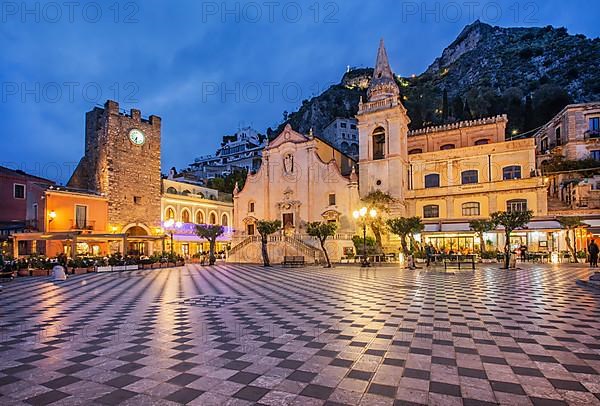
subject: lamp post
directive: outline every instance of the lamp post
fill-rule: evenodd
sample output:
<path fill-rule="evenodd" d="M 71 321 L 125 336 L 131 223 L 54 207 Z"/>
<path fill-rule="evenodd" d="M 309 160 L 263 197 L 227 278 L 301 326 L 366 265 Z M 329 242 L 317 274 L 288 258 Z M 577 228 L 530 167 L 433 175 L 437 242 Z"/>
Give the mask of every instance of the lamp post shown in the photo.
<path fill-rule="evenodd" d="M 375 209 L 368 210 L 366 207 L 362 207 L 362 208 L 353 212 L 353 217 L 358 220 L 362 223 L 363 231 L 363 259 L 361 263 L 361 267 L 370 267 L 370 264 L 368 260 L 366 249 L 366 230 L 367 224 L 366 220 L 367 214 L 373 219 L 378 215 Z"/>
<path fill-rule="evenodd" d="M 181 228 L 182 224 L 182 223 L 178 221 L 176 222 L 171 218 L 164 222 L 164 226 L 168 229 L 169 229 L 170 237 L 170 250 L 172 255 L 174 252 L 174 237 L 173 239 L 174 233 L 173 226 L 177 229 Z"/>

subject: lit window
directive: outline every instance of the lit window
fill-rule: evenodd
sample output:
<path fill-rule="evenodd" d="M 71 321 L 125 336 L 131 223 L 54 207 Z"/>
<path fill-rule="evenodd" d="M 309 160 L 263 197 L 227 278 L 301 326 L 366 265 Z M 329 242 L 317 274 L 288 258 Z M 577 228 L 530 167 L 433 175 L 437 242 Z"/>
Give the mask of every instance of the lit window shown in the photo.
<path fill-rule="evenodd" d="M 211 213 L 210 216 L 210 224 L 214 225 L 215 224 L 217 223 L 217 219 L 215 213 Z"/>
<path fill-rule="evenodd" d="M 167 208 L 165 215 L 166 220 L 174 219 L 175 217 L 175 213 L 173 209 L 171 208 Z"/>
<path fill-rule="evenodd" d="M 440 185 L 440 178 L 439 174 L 429 174 L 425 176 L 425 188 L 432 188 L 439 187 Z"/>
<path fill-rule="evenodd" d="M 474 184 L 478 183 L 478 174 L 477 170 L 468 170 L 462 172 L 461 177 L 462 184 Z"/>
<path fill-rule="evenodd" d="M 189 223 L 190 221 L 190 212 L 187 210 L 183 210 L 182 215 L 182 222 L 185 223 Z"/>
<path fill-rule="evenodd" d="M 426 218 L 435 218 L 439 217 L 439 206 L 437 205 L 427 205 L 423 207 L 423 217 Z"/>
<path fill-rule="evenodd" d="M 520 179 L 521 177 L 521 166 L 515 165 L 513 166 L 508 166 L 503 168 L 503 180 Z"/>
<path fill-rule="evenodd" d="M 527 211 L 527 200 L 525 199 L 513 199 L 506 202 L 507 208 L 506 207 L 507 212 L 522 212 Z"/>
<path fill-rule="evenodd" d="M 479 216 L 480 214 L 480 203 L 478 202 L 468 202 L 462 204 L 462 215 L 465 216 Z"/>
<path fill-rule="evenodd" d="M 223 214 L 222 217 L 221 225 L 225 227 L 228 226 L 228 216 L 225 214 Z"/>
<path fill-rule="evenodd" d="M 202 211 L 198 211 L 196 214 L 196 224 L 204 224 L 204 215 Z"/>

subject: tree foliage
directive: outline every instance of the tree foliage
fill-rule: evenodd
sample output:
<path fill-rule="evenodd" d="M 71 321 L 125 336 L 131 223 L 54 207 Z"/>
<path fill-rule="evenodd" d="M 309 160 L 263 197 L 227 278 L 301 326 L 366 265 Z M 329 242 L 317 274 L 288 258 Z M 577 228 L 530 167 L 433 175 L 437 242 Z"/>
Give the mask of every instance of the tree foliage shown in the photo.
<path fill-rule="evenodd" d="M 509 269 L 510 251 L 510 238 L 511 234 L 515 229 L 522 228 L 530 222 L 533 215 L 533 211 L 529 210 L 527 211 L 514 211 L 508 212 L 502 211 L 491 213 L 490 217 L 493 224 L 503 226 L 505 234 L 505 261 L 504 268 Z"/>
<path fill-rule="evenodd" d="M 576 251 L 572 243 L 570 233 L 574 234 L 573 235 L 573 240 L 575 240 L 575 230 L 578 228 L 585 226 L 585 225 L 582 221 L 582 217 L 578 216 L 565 216 L 557 218 L 557 220 L 560 224 L 562 228 L 566 229 L 565 241 L 575 263 L 579 262 L 578 261 Z"/>
<path fill-rule="evenodd" d="M 275 220 L 271 221 L 267 220 L 259 220 L 256 224 L 256 229 L 261 237 L 261 248 L 264 266 L 269 268 L 270 264 L 267 247 L 268 241 L 268 236 L 276 232 L 281 229 L 281 220 Z"/>
<path fill-rule="evenodd" d="M 485 219 L 479 220 L 472 220 L 468 223 L 471 230 L 478 234 L 480 241 L 480 249 L 481 253 L 485 252 L 485 248 L 484 233 L 494 230 L 496 226 L 491 220 Z"/>
<path fill-rule="evenodd" d="M 416 217 L 401 217 L 388 219 L 386 223 L 390 231 L 394 234 L 400 237 L 403 253 L 408 256 L 413 248 L 414 250 L 414 234 L 422 232 L 424 229 L 424 225 L 419 217 L 415 216 Z M 407 239 L 408 238 L 410 239 L 413 246 L 409 250 Z"/>
<path fill-rule="evenodd" d="M 366 216 L 365 220 L 375 236 L 376 244 L 376 249 L 380 254 L 383 250 L 382 236 L 386 233 L 386 221 L 390 211 L 390 206 L 396 201 L 391 195 L 380 190 L 377 190 L 370 193 L 362 199 L 368 210 L 368 212 L 373 209 L 378 213 L 375 217 Z"/>
<path fill-rule="evenodd" d="M 329 256 L 325 246 L 325 242 L 328 237 L 334 236 L 337 229 L 337 223 L 319 222 L 311 222 L 307 224 L 307 234 L 311 236 L 316 237 L 319 241 L 323 252 L 325 256 L 328 268 L 330 268 L 331 264 Z"/>
<path fill-rule="evenodd" d="M 195 231 L 198 236 L 205 239 L 209 242 L 209 265 L 214 265 L 216 260 L 215 253 L 215 247 L 217 238 L 223 234 L 225 230 L 223 226 L 219 225 L 204 224 L 200 224 L 195 226 Z"/>

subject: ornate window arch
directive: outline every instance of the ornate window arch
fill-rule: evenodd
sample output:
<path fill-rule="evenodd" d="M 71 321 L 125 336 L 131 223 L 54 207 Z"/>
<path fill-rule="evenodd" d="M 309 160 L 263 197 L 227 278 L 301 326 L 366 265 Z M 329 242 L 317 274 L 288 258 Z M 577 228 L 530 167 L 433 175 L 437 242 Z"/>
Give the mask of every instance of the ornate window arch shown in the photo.
<path fill-rule="evenodd" d="M 174 219 L 175 219 L 176 215 L 176 214 L 175 210 L 171 207 L 167 207 L 165 210 L 165 220 Z"/>
<path fill-rule="evenodd" d="M 445 144 L 440 147 L 440 150 L 446 150 L 455 149 L 455 145 L 453 144 Z"/>
<path fill-rule="evenodd" d="M 204 224 L 205 222 L 204 212 L 202 210 L 198 209 L 196 212 L 195 217 L 195 223 L 198 224 Z"/>
<path fill-rule="evenodd" d="M 475 147 L 476 146 L 480 145 L 484 145 L 489 144 L 489 139 L 485 138 L 483 139 L 479 139 L 474 142 Z"/>
<path fill-rule="evenodd" d="M 191 221 L 191 214 L 189 209 L 185 208 L 181 210 L 181 221 L 184 223 L 190 223 Z"/>
<path fill-rule="evenodd" d="M 227 213 L 223 213 L 221 217 L 221 225 L 225 227 L 227 227 L 229 224 L 229 215 Z"/>
<path fill-rule="evenodd" d="M 422 148 L 414 148 L 408 151 L 409 156 L 410 155 L 414 154 L 418 154 L 423 153 L 423 152 Z"/>
<path fill-rule="evenodd" d="M 177 189 L 173 187 L 168 187 L 166 191 L 166 193 L 173 194 L 178 194 Z"/>
<path fill-rule="evenodd" d="M 217 213 L 213 211 L 211 211 L 209 217 L 209 224 L 213 225 L 217 224 Z"/>

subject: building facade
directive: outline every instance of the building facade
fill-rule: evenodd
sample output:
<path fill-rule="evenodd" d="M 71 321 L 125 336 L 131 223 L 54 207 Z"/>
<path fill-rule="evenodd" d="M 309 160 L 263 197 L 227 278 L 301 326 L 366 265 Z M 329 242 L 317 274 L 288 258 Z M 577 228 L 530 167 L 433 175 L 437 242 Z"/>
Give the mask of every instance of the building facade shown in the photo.
<path fill-rule="evenodd" d="M 224 137 L 222 147 L 216 151 L 215 155 L 211 155 L 197 158 L 189 167 L 188 173 L 193 175 L 197 179 L 205 180 L 217 177 L 223 177 L 237 170 L 246 170 L 249 172 L 256 172 L 261 164 L 262 151 L 267 143 L 266 137 L 262 137 L 258 132 L 250 127 L 246 127 L 241 129 L 231 137 Z"/>
<path fill-rule="evenodd" d="M 323 129 L 322 138 L 339 150 L 350 156 L 355 160 L 358 160 L 359 147 L 358 144 L 358 134 L 357 120 L 353 118 L 336 118 Z"/>
<path fill-rule="evenodd" d="M 275 262 L 281 262 L 286 255 L 303 255 L 308 262 L 319 260 L 321 254 L 314 239 L 306 234 L 307 222 L 322 221 L 337 222 L 339 232 L 328 244 L 331 257 L 336 260 L 353 247 L 351 238 L 356 228 L 351 213 L 358 206 L 359 200 L 357 177 L 353 170 L 354 162 L 347 156 L 321 140 L 310 135 L 300 134 L 287 125 L 281 134 L 268 145 L 263 152 L 263 161 L 258 173 L 248 176 L 243 190 L 234 192 L 234 237 L 228 260 L 232 262 L 261 262 L 260 241 L 256 227 L 257 220 L 280 220 L 284 230 L 271 237 L 271 259 Z"/>

